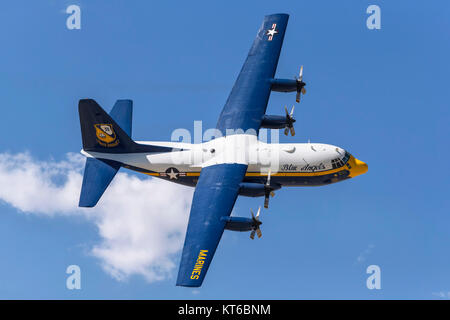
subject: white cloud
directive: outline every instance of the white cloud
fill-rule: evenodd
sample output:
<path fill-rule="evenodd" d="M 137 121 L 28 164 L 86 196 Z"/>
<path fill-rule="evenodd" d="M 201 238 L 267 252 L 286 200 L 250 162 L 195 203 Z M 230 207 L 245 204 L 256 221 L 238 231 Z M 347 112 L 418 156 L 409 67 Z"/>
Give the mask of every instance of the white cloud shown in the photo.
<path fill-rule="evenodd" d="M 450 291 L 446 292 L 445 291 L 441 291 L 439 292 L 434 292 L 432 293 L 433 295 L 443 299 L 450 299 Z"/>
<path fill-rule="evenodd" d="M 356 261 L 357 263 L 361 263 L 365 261 L 375 247 L 375 245 L 371 244 L 369 244 L 367 248 L 357 257 Z"/>
<path fill-rule="evenodd" d="M 145 177 L 141 179 L 123 172 L 119 172 L 95 208 L 78 208 L 78 202 L 82 180 L 82 174 L 85 158 L 77 154 L 67 154 L 67 159 L 63 161 L 36 161 L 28 153 L 12 154 L 2 153 L 0 157 L 0 186 L 8 186 L 0 188 L 0 199 L 23 213 L 50 216 L 61 215 L 70 216 L 75 215 L 84 217 L 95 224 L 98 228 L 101 241 L 91 249 L 91 254 L 100 259 L 103 269 L 118 280 L 124 280 L 131 275 L 143 275 L 149 282 L 165 279 L 171 276 L 176 266 L 174 262 L 175 256 L 181 249 L 185 233 L 193 189 L 158 179 Z"/>

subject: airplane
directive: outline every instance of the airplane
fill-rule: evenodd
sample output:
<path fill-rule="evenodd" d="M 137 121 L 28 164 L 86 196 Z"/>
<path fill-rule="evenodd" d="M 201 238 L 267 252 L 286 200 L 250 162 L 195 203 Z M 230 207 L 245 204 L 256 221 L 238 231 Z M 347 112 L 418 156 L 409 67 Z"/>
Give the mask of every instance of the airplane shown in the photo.
<path fill-rule="evenodd" d="M 295 136 L 293 110 L 289 111 L 285 106 L 285 115 L 265 115 L 271 91 L 284 92 L 296 92 L 296 101 L 300 102 L 301 95 L 306 93 L 302 67 L 297 79 L 283 79 L 274 77 L 289 17 L 289 14 L 274 14 L 265 16 L 245 62 L 219 117 L 216 128 L 220 135 L 206 142 L 194 144 L 184 142 L 132 141 L 132 100 L 117 100 L 109 115 L 92 99 L 79 100 L 79 111 L 83 148 L 81 153 L 87 156 L 79 203 L 79 207 L 94 207 L 120 168 L 125 168 L 180 184 L 195 187 L 176 285 L 188 287 L 198 287 L 202 284 L 224 230 L 250 231 L 250 238 L 261 237 L 260 209 L 249 217 L 230 216 L 238 195 L 264 198 L 264 207 L 268 208 L 270 196 L 280 188 L 290 186 L 321 186 L 343 181 L 365 173 L 368 169 L 367 164 L 357 159 L 344 149 L 333 145 L 314 143 L 267 143 L 258 138 L 260 128 L 281 129 L 285 134 Z"/>

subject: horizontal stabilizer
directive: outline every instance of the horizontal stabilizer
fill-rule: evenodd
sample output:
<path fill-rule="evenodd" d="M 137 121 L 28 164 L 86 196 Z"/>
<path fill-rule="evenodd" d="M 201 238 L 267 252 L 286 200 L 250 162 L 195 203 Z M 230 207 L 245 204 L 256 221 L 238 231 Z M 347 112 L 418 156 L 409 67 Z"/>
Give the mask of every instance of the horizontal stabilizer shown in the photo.
<path fill-rule="evenodd" d="M 87 158 L 85 167 L 83 180 L 79 204 L 80 207 L 94 207 L 97 203 L 102 195 L 113 179 L 120 167 L 120 164 L 113 161 L 91 158 Z"/>

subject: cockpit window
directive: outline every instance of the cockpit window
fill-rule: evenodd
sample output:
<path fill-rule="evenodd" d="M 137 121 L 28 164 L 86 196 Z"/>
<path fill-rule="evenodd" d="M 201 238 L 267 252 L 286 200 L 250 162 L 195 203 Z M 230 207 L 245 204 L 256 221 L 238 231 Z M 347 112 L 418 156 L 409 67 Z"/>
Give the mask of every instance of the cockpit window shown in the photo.
<path fill-rule="evenodd" d="M 346 150 L 344 157 L 342 159 L 338 158 L 331 160 L 332 168 L 335 169 L 344 166 L 348 161 L 351 155 Z"/>
<path fill-rule="evenodd" d="M 351 155 L 350 153 L 346 151 L 345 154 L 345 155 L 342 159 L 342 160 L 344 163 L 345 164 L 347 163 Z"/>

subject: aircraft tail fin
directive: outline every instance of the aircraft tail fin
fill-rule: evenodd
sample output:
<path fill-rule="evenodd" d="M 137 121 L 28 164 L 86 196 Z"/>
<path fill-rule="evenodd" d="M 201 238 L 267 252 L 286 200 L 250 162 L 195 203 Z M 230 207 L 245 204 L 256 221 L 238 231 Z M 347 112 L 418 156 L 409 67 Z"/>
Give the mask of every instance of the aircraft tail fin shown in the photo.
<path fill-rule="evenodd" d="M 137 143 L 131 139 L 131 134 L 132 100 L 118 100 L 114 106 L 110 114 L 106 113 L 94 99 L 83 99 L 79 101 L 79 111 L 80 123 L 82 135 L 83 149 L 88 152 L 111 153 L 162 152 L 171 152 L 172 148 L 142 144 Z"/>
<path fill-rule="evenodd" d="M 147 153 L 160 152 L 171 152 L 172 148 L 135 143 L 131 138 L 132 124 L 132 100 L 118 100 L 109 114 L 102 109 L 95 100 L 89 99 L 84 99 L 79 101 L 79 112 L 83 146 L 84 151 L 101 153 L 106 154 L 111 153 L 128 153 L 143 152 Z M 95 157 L 88 157 L 86 162 L 79 204 L 80 207 L 91 207 L 95 206 L 106 189 L 109 185 L 121 166 L 120 162 L 100 158 L 100 154 Z"/>
<path fill-rule="evenodd" d="M 122 153 L 133 152 L 135 148 L 135 142 L 130 138 L 131 130 L 131 116 L 132 102 L 129 100 L 119 100 L 115 105 L 111 114 L 117 116 L 117 119 L 128 132 L 125 132 L 118 123 L 99 106 L 95 100 L 89 99 L 84 99 L 79 101 L 79 113 L 82 136 L 83 148 L 86 151 L 109 153 Z"/>
<path fill-rule="evenodd" d="M 79 112 L 82 135 L 83 149 L 87 151 L 93 151 L 106 153 L 110 150 L 118 150 L 116 152 L 124 152 L 132 147 L 133 143 L 131 139 L 132 111 L 132 100 L 118 100 L 111 111 L 109 116 L 94 100 L 88 99 L 84 99 L 79 101 Z M 107 188 L 118 171 L 120 167 L 120 163 L 114 161 L 103 159 L 99 159 L 88 157 L 86 161 L 79 203 L 79 207 L 94 207 Z"/>

